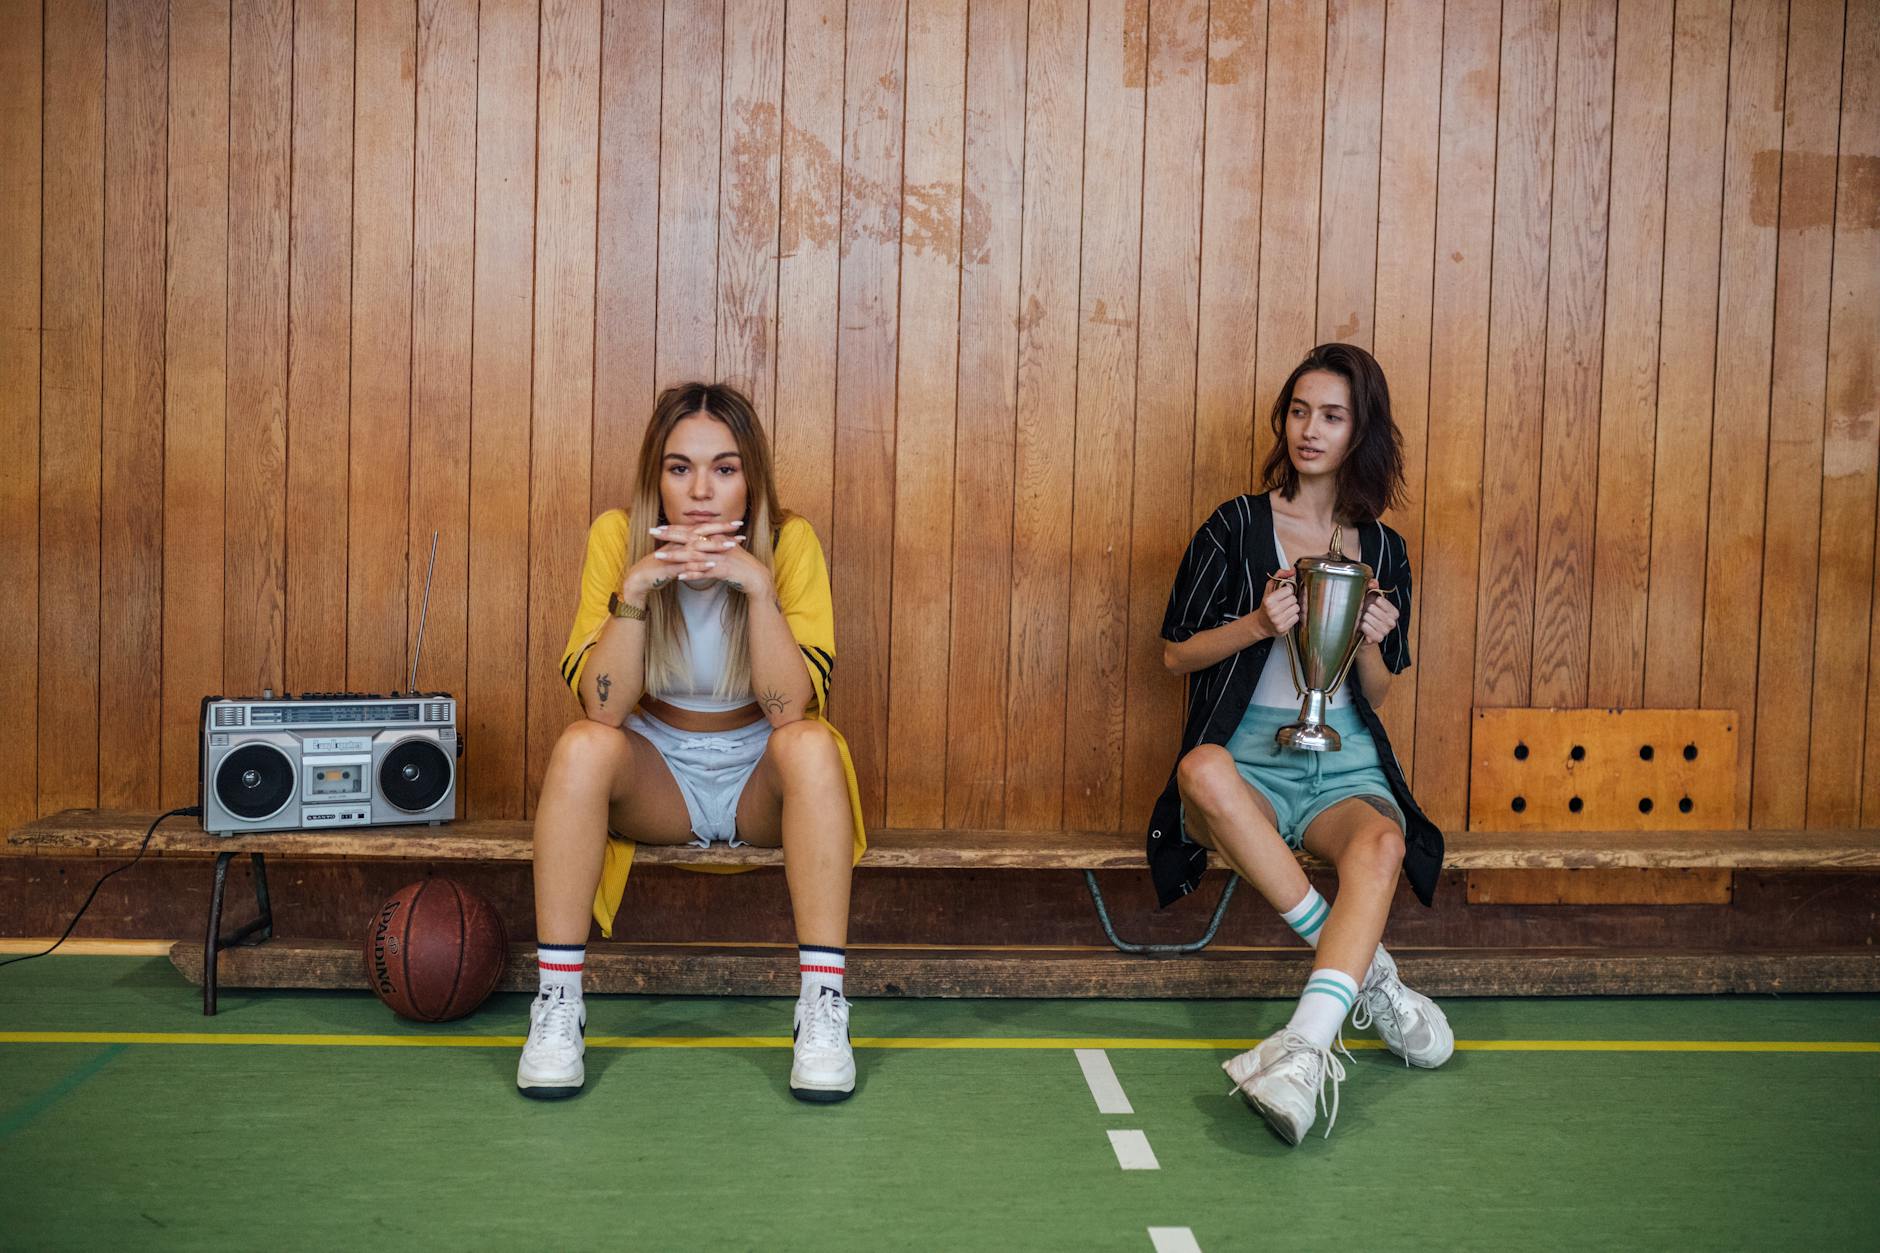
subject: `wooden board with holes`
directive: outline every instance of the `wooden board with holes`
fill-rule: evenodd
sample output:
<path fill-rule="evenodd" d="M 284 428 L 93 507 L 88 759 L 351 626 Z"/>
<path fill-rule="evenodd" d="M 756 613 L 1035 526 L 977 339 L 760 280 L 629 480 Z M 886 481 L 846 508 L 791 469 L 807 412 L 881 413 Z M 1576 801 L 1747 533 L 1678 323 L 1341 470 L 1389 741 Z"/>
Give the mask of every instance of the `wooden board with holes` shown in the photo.
<path fill-rule="evenodd" d="M 1729 710 L 1584 710 L 1487 708 L 1474 711 L 1469 827 L 1519 831 L 1578 830 L 1699 830 L 1735 826 L 1737 715 Z"/>

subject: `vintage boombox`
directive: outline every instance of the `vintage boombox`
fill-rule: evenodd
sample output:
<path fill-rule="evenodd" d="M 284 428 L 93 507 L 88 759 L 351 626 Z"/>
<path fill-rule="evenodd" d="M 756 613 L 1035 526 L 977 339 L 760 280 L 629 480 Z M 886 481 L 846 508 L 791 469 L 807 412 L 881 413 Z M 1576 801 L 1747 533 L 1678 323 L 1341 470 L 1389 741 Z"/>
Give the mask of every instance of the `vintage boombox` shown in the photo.
<path fill-rule="evenodd" d="M 347 693 L 304 693 L 297 697 L 267 693 L 256 699 L 204 698 L 200 739 L 202 827 L 220 835 L 347 826 L 439 824 L 457 816 L 456 766 L 461 752 L 455 699 L 447 694 L 372 695 Z"/>

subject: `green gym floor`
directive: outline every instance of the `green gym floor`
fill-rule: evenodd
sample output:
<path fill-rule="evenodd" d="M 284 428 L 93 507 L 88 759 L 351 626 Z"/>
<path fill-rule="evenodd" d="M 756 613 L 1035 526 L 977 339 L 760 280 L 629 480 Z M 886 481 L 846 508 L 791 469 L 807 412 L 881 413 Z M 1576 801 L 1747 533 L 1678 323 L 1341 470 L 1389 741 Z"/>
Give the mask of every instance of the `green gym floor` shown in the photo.
<path fill-rule="evenodd" d="M 1461 1045 L 1444 1070 L 1413 1073 L 1357 1032 L 1335 1131 L 1288 1149 L 1229 1090 L 1218 1063 L 1284 1021 L 1282 1002 L 859 1001 L 853 1020 L 860 1080 L 851 1102 L 819 1108 L 788 1097 L 788 1001 L 595 997 L 590 1003 L 587 1091 L 569 1102 L 532 1103 L 512 1087 L 526 997 L 498 996 L 470 1019 L 429 1027 L 397 1020 L 368 994 L 225 991 L 218 1017 L 201 1017 L 199 995 L 162 958 L 56 956 L 0 970 L 0 1248 L 480 1248 L 1088 1250 L 1683 1248 L 1872 1248 L 1880 1243 L 1880 997 L 1446 1001 Z M 1131 1112 L 1101 1112 L 1096 1097 L 1106 1059 Z"/>

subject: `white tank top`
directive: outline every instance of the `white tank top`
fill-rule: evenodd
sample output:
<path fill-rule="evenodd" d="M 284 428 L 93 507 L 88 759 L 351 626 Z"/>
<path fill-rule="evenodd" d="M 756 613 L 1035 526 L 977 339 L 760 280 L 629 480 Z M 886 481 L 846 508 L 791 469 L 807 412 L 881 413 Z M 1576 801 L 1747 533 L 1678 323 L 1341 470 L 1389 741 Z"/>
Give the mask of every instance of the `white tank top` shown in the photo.
<path fill-rule="evenodd" d="M 686 656 L 691 678 L 676 689 L 655 693 L 656 697 L 677 707 L 698 712 L 719 712 L 741 708 L 752 701 L 748 688 L 721 700 L 715 693 L 726 663 L 726 636 L 724 617 L 729 591 L 725 583 L 718 581 L 702 588 L 679 582 L 675 589 L 686 627 Z"/>
<path fill-rule="evenodd" d="M 1290 650 L 1286 638 L 1282 636 L 1274 640 L 1250 702 L 1253 705 L 1298 710 L 1303 698 L 1296 688 L 1291 670 Z M 1347 673 L 1346 680 L 1328 700 L 1328 708 L 1344 708 L 1353 704 L 1349 689 L 1354 676 Z M 1274 542 L 1281 570 L 1291 564 L 1275 532 Z"/>

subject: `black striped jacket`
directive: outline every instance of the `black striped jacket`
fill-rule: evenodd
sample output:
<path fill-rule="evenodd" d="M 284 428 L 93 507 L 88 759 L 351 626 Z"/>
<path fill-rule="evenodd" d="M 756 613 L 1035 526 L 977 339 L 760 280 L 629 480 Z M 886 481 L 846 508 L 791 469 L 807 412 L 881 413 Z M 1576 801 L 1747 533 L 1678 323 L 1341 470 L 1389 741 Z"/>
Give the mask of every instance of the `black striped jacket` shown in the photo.
<path fill-rule="evenodd" d="M 1242 495 L 1221 505 L 1196 532 L 1178 569 L 1161 632 L 1164 639 L 1175 643 L 1255 612 L 1278 562 L 1269 496 Z M 1224 744 L 1232 737 L 1250 701 L 1274 640 L 1264 640 L 1190 675 L 1181 755 L 1202 744 Z M 1356 682 L 1348 680 L 1355 710 L 1375 740 L 1382 769 L 1408 824 L 1403 871 L 1421 901 L 1431 904 L 1445 845 L 1441 831 L 1426 817 L 1411 794 L 1383 726 Z M 1173 770 L 1153 810 L 1147 833 L 1147 855 L 1161 905 L 1165 905 L 1195 889 L 1207 864 L 1207 850 L 1180 837 L 1180 797 Z M 1395 629 L 1382 643 L 1381 654 L 1393 675 L 1411 665 L 1407 636 L 1411 618 L 1411 573 L 1403 537 L 1379 521 L 1359 527 L 1361 557 L 1373 570 L 1401 616 Z"/>

